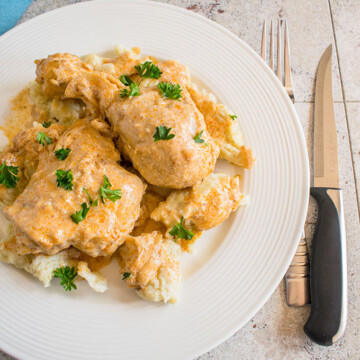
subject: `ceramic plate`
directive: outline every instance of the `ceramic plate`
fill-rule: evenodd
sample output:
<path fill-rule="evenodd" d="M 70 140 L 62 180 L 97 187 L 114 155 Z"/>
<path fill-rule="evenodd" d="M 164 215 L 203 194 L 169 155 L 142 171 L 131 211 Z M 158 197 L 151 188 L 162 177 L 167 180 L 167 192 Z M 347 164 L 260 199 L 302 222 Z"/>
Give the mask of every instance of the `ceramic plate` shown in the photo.
<path fill-rule="evenodd" d="M 243 172 L 243 191 L 250 195 L 250 205 L 233 213 L 224 224 L 204 234 L 198 243 L 196 255 L 184 255 L 182 285 L 178 304 L 156 304 L 142 300 L 130 289 L 122 283 L 116 263 L 105 269 L 110 289 L 102 295 L 91 291 L 84 281 L 75 292 L 67 293 L 57 284 L 45 290 L 37 279 L 8 265 L 0 264 L 0 349 L 20 359 L 103 359 L 177 359 L 181 360 L 194 358 L 222 342 L 242 326 L 257 312 L 270 296 L 282 278 L 294 254 L 305 218 L 308 199 L 308 161 L 305 141 L 297 115 L 282 86 L 271 71 L 250 47 L 229 31 L 201 16 L 180 8 L 154 2 L 127 0 L 86 2 L 58 9 L 35 18 L 17 27 L 0 37 L 0 122 L 3 122 L 9 108 L 9 99 L 35 77 L 34 60 L 58 52 L 68 52 L 81 55 L 93 52 L 100 53 L 111 50 L 117 43 L 127 47 L 139 46 L 143 53 L 165 59 L 175 59 L 188 66 L 196 82 L 211 92 L 237 116 L 247 144 L 254 150 L 257 160 L 252 170 Z M 239 170 L 221 161 L 216 169 L 234 173 Z M 1 136 L 0 141 L 5 144 L 5 138 Z"/>

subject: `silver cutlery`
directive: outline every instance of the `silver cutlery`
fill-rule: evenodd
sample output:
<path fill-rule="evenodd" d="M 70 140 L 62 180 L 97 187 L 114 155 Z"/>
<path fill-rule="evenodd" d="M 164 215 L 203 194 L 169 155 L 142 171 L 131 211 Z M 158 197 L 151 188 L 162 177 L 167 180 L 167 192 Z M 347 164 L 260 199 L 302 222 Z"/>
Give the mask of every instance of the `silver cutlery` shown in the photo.
<path fill-rule="evenodd" d="M 301 306 L 310 304 L 310 281 L 309 276 L 310 272 L 309 265 L 309 259 L 306 238 L 303 230 L 295 255 L 285 276 L 286 296 L 288 306 Z M 274 67 L 275 60 L 274 49 L 275 45 L 274 36 L 273 22 L 271 22 L 270 39 L 270 60 L 269 65 L 283 85 L 293 104 L 295 100 L 291 76 L 290 49 L 289 45 L 288 26 L 286 20 L 278 20 L 277 31 L 277 61 L 276 72 Z M 266 20 L 263 27 L 261 50 L 261 56 L 265 62 L 267 57 L 266 42 Z M 281 38 L 282 30 L 284 26 L 284 59 L 282 68 L 282 42 Z"/>

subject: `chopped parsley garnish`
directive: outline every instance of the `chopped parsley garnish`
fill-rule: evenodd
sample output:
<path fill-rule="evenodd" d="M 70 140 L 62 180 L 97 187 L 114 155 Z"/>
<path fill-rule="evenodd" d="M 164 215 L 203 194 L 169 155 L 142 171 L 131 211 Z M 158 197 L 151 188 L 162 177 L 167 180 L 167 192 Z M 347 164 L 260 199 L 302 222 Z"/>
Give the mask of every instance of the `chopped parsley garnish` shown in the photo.
<path fill-rule="evenodd" d="M 66 149 L 62 148 L 54 152 L 56 157 L 60 160 L 65 160 L 68 156 L 71 151 L 71 149 L 67 148 Z"/>
<path fill-rule="evenodd" d="M 83 188 L 84 192 L 86 193 L 89 198 L 89 202 L 91 207 L 98 206 L 98 198 L 94 201 L 93 202 L 92 198 L 87 190 L 88 189 Z"/>
<path fill-rule="evenodd" d="M 183 91 L 182 90 L 179 84 L 173 85 L 175 84 L 162 82 L 156 86 L 160 89 L 160 90 L 163 96 L 164 97 L 170 99 L 176 100 L 180 100 L 182 97 L 181 93 Z"/>
<path fill-rule="evenodd" d="M 235 120 L 237 117 L 237 115 L 229 115 L 232 120 Z"/>
<path fill-rule="evenodd" d="M 120 81 L 126 86 L 130 86 L 130 84 L 134 83 L 128 76 L 124 75 L 123 74 L 120 78 Z"/>
<path fill-rule="evenodd" d="M 159 68 L 159 67 L 154 64 L 150 61 L 146 61 L 146 62 L 137 66 L 134 66 L 134 67 L 138 72 L 140 77 L 148 78 L 159 79 L 162 73 Z"/>
<path fill-rule="evenodd" d="M 66 291 L 70 291 L 73 289 L 77 290 L 77 288 L 73 281 L 77 275 L 77 272 L 74 267 L 70 268 L 69 266 L 64 266 L 66 267 L 61 267 L 54 270 L 53 273 L 54 277 L 62 279 L 61 280 L 60 285 L 62 285 L 65 290 Z"/>
<path fill-rule="evenodd" d="M 201 138 L 203 131 L 203 129 L 201 132 L 196 135 L 193 139 L 194 139 L 195 143 L 200 144 L 204 143 L 205 141 L 205 140 Z"/>
<path fill-rule="evenodd" d="M 73 176 L 71 172 L 71 170 L 63 171 L 65 170 L 57 170 L 56 173 L 57 179 L 57 183 L 58 187 L 62 187 L 66 190 L 72 190 L 73 186 Z"/>
<path fill-rule="evenodd" d="M 156 141 L 165 140 L 170 140 L 175 137 L 175 134 L 170 134 L 170 132 L 172 129 L 173 128 L 168 128 L 165 126 L 158 126 L 157 125 L 155 134 L 153 136 L 155 143 Z"/>
<path fill-rule="evenodd" d="M 15 188 L 19 179 L 18 175 L 17 177 L 19 171 L 19 167 L 15 166 L 6 165 L 6 161 L 2 161 L 4 162 L 0 165 L 0 184 L 4 185 L 8 188 Z"/>
<path fill-rule="evenodd" d="M 86 203 L 82 203 L 81 206 L 81 210 L 71 215 L 71 219 L 77 224 L 78 224 L 85 219 L 86 216 L 90 209 L 90 207 L 88 207 Z"/>
<path fill-rule="evenodd" d="M 40 145 L 45 146 L 45 142 L 47 145 L 52 144 L 52 140 L 50 136 L 49 138 L 44 132 L 39 132 L 36 138 L 37 141 L 38 139 L 39 144 L 42 144 Z"/>
<path fill-rule="evenodd" d="M 129 89 L 124 89 L 120 92 L 120 96 L 123 98 L 124 97 L 130 97 L 139 96 L 140 94 L 140 89 L 138 84 L 133 82 L 129 85 Z"/>
<path fill-rule="evenodd" d="M 124 272 L 123 275 L 123 276 L 122 280 L 126 280 L 125 279 L 130 277 L 131 275 L 132 274 L 128 272 Z"/>
<path fill-rule="evenodd" d="M 105 174 L 104 177 L 104 181 L 102 186 L 99 191 L 101 200 L 104 204 L 105 202 L 105 200 L 108 199 L 113 202 L 114 202 L 119 199 L 120 199 L 122 194 L 120 189 L 112 190 L 108 188 L 112 187 L 112 186 L 107 176 Z"/>
<path fill-rule="evenodd" d="M 42 124 L 43 127 L 45 128 L 49 128 L 50 127 L 52 123 L 50 121 L 48 122 L 44 121 Z"/>
<path fill-rule="evenodd" d="M 182 217 L 179 223 L 173 227 L 169 234 L 176 238 L 175 239 L 179 238 L 187 240 L 191 240 L 194 235 L 191 231 L 187 230 L 183 225 L 183 217 Z"/>

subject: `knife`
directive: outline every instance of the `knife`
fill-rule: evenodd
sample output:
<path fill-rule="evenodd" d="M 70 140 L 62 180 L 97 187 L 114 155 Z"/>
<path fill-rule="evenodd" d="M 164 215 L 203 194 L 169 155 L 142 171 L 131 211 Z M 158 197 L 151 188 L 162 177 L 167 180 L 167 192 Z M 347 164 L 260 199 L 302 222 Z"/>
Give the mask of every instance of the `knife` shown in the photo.
<path fill-rule="evenodd" d="M 332 86 L 332 46 L 330 45 L 324 53 L 319 63 L 316 78 L 314 120 L 314 173 L 313 186 L 310 190 L 310 194 L 318 203 L 318 218 L 312 244 L 312 253 L 310 265 L 311 291 L 311 313 L 304 327 L 305 332 L 311 340 L 321 345 L 330 346 L 339 339 L 345 331 L 347 315 L 347 281 L 346 258 L 346 242 L 343 209 L 342 194 L 339 185 L 338 157 L 337 148 L 337 136 L 333 105 Z"/>

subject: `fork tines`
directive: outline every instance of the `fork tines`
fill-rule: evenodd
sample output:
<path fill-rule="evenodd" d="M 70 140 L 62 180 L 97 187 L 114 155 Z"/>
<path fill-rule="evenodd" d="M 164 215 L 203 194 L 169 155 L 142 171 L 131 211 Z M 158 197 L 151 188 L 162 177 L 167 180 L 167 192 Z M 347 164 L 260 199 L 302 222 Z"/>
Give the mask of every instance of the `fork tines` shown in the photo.
<path fill-rule="evenodd" d="M 276 74 L 278 78 L 282 83 L 286 90 L 292 102 L 294 102 L 294 95 L 291 76 L 290 50 L 289 45 L 288 28 L 287 21 L 278 19 L 277 44 L 277 61 Z M 273 23 L 271 20 L 270 41 L 270 62 L 269 66 L 275 73 L 274 62 L 275 57 L 274 54 L 274 36 Z M 264 21 L 262 38 L 261 51 L 261 56 L 265 62 L 267 58 L 266 39 L 266 21 Z M 282 70 L 282 41 L 281 39 L 282 27 L 284 27 L 284 66 Z"/>

